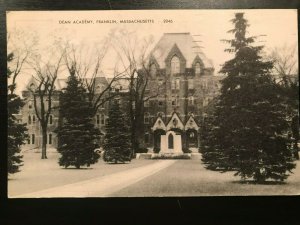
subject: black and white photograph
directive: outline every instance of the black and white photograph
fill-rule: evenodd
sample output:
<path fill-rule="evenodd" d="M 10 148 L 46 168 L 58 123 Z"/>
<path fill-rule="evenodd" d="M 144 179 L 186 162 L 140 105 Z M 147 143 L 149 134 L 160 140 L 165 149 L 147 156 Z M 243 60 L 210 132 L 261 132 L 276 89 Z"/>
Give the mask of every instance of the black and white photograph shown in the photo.
<path fill-rule="evenodd" d="M 7 41 L 7 111 L 8 115 L 7 144 L 7 198 L 161 197 L 206 196 L 276 196 L 300 194 L 299 121 L 298 17 L 296 9 L 278 9 L 158 10 L 148 10 L 6 11 Z"/>

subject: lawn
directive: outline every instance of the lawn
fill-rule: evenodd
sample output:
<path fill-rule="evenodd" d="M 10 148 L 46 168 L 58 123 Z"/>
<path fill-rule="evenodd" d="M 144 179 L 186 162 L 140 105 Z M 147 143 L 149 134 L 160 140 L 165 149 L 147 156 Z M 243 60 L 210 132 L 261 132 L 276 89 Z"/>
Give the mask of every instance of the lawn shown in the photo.
<path fill-rule="evenodd" d="M 154 162 L 150 160 L 132 160 L 131 163 L 123 164 L 109 164 L 105 163 L 102 159 L 99 159 L 99 162 L 93 165 L 89 168 L 76 169 L 72 168 L 66 169 L 58 165 L 58 160 L 59 154 L 54 152 L 48 152 L 48 159 L 40 159 L 41 153 L 26 152 L 23 159 L 24 161 L 24 166 L 21 167 L 21 172 L 14 174 L 9 176 L 8 185 L 8 193 L 10 196 L 23 194 L 37 191 L 67 184 L 69 184 L 107 175 L 125 170 L 142 166 L 147 165 Z"/>
<path fill-rule="evenodd" d="M 237 195 L 241 196 L 250 195 L 291 195 L 300 194 L 300 161 L 297 161 L 297 167 L 292 175 L 287 179 L 286 184 L 276 185 L 241 184 L 239 177 L 233 176 L 234 172 L 221 173 L 219 172 L 206 170 L 198 160 L 178 160 L 176 163 L 167 168 L 132 185 L 117 192 L 113 193 L 113 197 L 128 196 L 189 196 L 207 196 L 212 195 L 216 196 L 225 195 Z"/>
<path fill-rule="evenodd" d="M 287 179 L 286 184 L 277 185 L 271 184 L 267 185 L 249 184 L 240 184 L 240 178 L 233 175 L 233 172 L 223 173 L 206 170 L 200 160 L 176 160 L 176 162 L 168 167 L 163 169 L 113 193 L 108 196 L 117 197 L 162 196 L 204 196 L 237 195 L 241 196 L 250 195 L 300 195 L 300 161 L 297 161 L 297 166 L 292 175 Z M 44 160 L 40 160 L 40 153 L 35 153 L 29 152 L 24 154 L 24 165 L 21 172 L 11 175 L 8 182 L 8 192 L 10 196 L 25 194 L 42 190 L 92 179 L 114 174 L 131 169 L 156 163 L 158 160 L 132 160 L 132 162 L 127 164 L 107 164 L 100 159 L 99 162 L 91 166 L 91 168 L 73 169 L 64 169 L 57 164 L 59 154 L 54 152 L 48 153 L 48 159 Z"/>

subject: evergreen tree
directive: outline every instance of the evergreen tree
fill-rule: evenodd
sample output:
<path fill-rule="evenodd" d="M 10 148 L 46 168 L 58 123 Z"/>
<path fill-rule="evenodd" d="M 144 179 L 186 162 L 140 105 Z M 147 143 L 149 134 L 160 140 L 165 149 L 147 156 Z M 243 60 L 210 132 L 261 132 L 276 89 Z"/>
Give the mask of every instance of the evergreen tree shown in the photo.
<path fill-rule="evenodd" d="M 20 155 L 20 146 L 25 143 L 25 141 L 28 137 L 27 131 L 26 124 L 19 124 L 16 120 L 14 114 L 18 114 L 21 108 L 24 104 L 23 100 L 19 96 L 13 93 L 16 87 L 14 84 L 8 86 L 9 91 L 8 98 L 7 106 L 8 112 L 8 136 L 7 143 L 8 151 L 7 166 L 9 175 L 13 173 L 19 172 L 19 167 L 22 166 L 22 155 Z M 13 58 L 13 54 L 11 53 L 7 56 L 7 61 L 10 62 Z M 8 79 L 12 73 L 8 67 L 7 72 Z"/>
<path fill-rule="evenodd" d="M 208 169 L 227 171 L 236 171 L 235 175 L 239 175 L 242 179 L 251 178 L 256 182 L 263 183 L 267 179 L 271 179 L 283 181 L 295 166 L 292 161 L 291 150 L 286 132 L 288 128 L 288 124 L 285 119 L 284 106 L 270 75 L 270 71 L 272 68 L 272 62 L 264 61 L 260 55 L 263 46 L 252 46 L 256 37 L 246 37 L 246 32 L 248 25 L 243 13 L 237 13 L 232 21 L 235 27 L 228 32 L 235 34 L 234 40 L 227 40 L 231 45 L 231 48 L 224 50 L 235 54 L 234 58 L 226 62 L 221 70 L 226 76 L 222 82 L 221 94 L 217 100 L 214 113 L 211 115 L 209 129 L 207 137 L 204 141 L 203 156 L 202 161 L 206 164 Z"/>
<path fill-rule="evenodd" d="M 121 111 L 119 105 L 117 101 L 112 101 L 109 110 L 109 116 L 106 127 L 106 132 L 104 146 L 105 153 L 104 154 L 104 160 L 107 162 L 113 162 L 115 163 L 129 161 L 131 160 L 131 155 L 130 134 L 124 115 Z"/>
<path fill-rule="evenodd" d="M 95 151 L 94 153 L 96 139 L 99 139 L 100 131 L 94 127 L 93 120 L 93 111 L 91 105 L 87 99 L 86 92 L 81 83 L 75 75 L 74 69 L 71 69 L 69 78 L 67 83 L 67 87 L 63 89 L 60 98 L 60 112 L 61 122 L 56 130 L 58 138 L 58 152 L 62 154 L 59 160 L 59 165 L 67 167 L 72 166 L 79 168 L 84 165 L 90 166 L 98 161 L 99 156 Z"/>

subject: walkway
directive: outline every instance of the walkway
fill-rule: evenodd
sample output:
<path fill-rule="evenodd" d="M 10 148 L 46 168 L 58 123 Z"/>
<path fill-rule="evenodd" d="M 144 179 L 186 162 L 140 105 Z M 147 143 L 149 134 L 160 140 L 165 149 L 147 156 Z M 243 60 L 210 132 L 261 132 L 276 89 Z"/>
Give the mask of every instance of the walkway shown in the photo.
<path fill-rule="evenodd" d="M 31 198 L 38 197 L 36 198 L 51 197 L 105 197 L 110 195 L 113 193 L 131 185 L 149 176 L 154 174 L 163 169 L 168 167 L 176 162 L 176 160 L 162 160 L 152 164 L 141 167 L 135 168 L 120 172 L 105 176 L 84 181 L 53 188 L 48 189 L 41 191 L 15 196 L 12 198 Z"/>

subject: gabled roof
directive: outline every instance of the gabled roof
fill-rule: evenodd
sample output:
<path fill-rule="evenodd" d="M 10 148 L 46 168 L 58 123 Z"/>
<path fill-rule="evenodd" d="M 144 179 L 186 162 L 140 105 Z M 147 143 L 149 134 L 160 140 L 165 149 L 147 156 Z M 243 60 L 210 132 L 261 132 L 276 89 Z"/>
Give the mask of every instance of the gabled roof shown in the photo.
<path fill-rule="evenodd" d="M 157 130 L 158 129 L 166 130 L 166 127 L 161 117 L 158 117 L 155 122 L 152 128 L 150 129 L 153 131 Z"/>
<path fill-rule="evenodd" d="M 173 128 L 178 128 L 182 130 L 184 130 L 184 126 L 183 123 L 175 111 L 172 116 L 168 122 L 166 126 L 166 129 L 169 130 Z"/>
<path fill-rule="evenodd" d="M 165 66 L 165 60 L 170 52 L 172 47 L 176 44 L 184 56 L 186 60 L 186 66 L 187 68 L 191 68 L 194 60 L 197 55 L 199 56 L 203 63 L 205 68 L 213 68 L 213 66 L 212 61 L 205 56 L 200 47 L 194 40 L 191 34 L 189 33 L 165 33 L 162 37 L 158 42 L 151 53 L 151 54 L 156 60 L 160 67 L 160 68 L 164 68 Z"/>
<path fill-rule="evenodd" d="M 185 128 L 185 130 L 192 129 L 198 130 L 199 128 L 199 127 L 196 122 L 192 116 L 191 115 L 186 123 Z"/>

